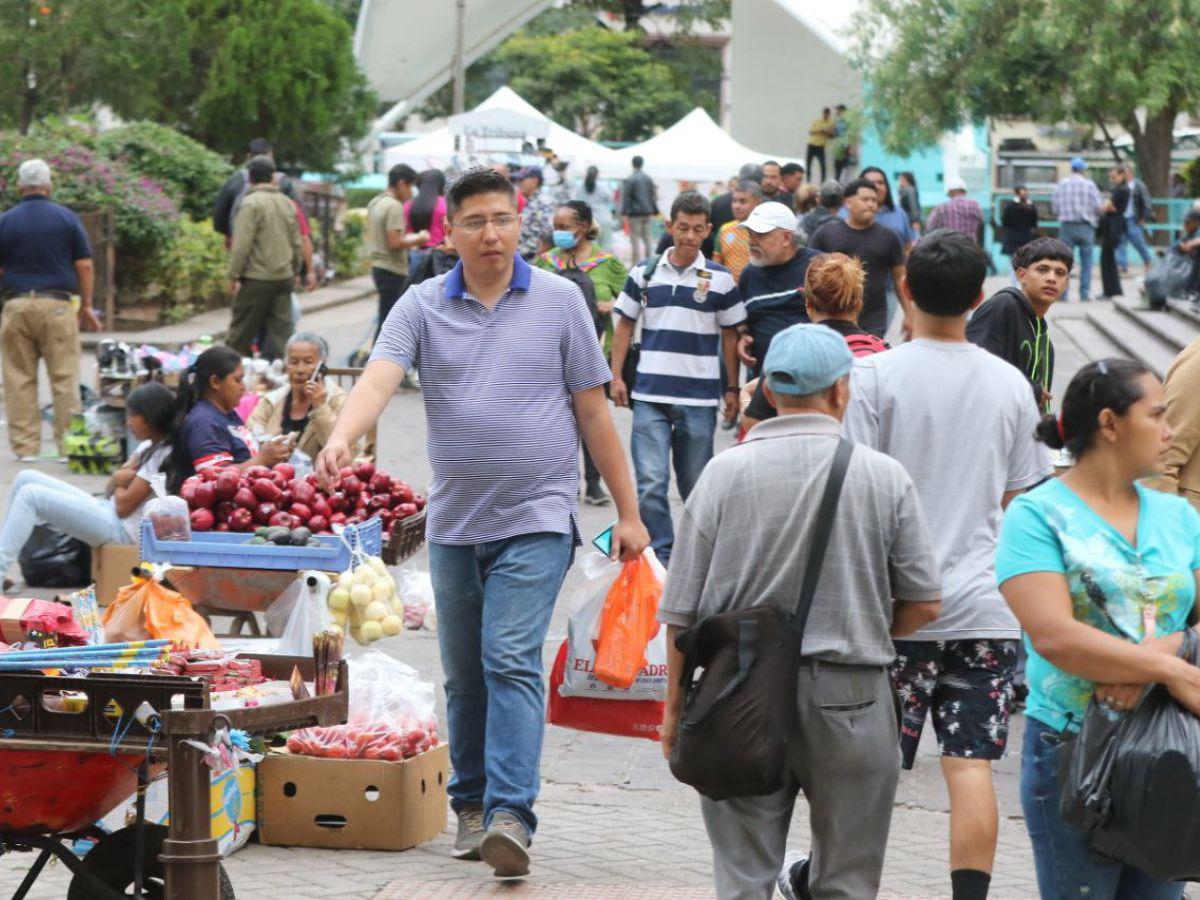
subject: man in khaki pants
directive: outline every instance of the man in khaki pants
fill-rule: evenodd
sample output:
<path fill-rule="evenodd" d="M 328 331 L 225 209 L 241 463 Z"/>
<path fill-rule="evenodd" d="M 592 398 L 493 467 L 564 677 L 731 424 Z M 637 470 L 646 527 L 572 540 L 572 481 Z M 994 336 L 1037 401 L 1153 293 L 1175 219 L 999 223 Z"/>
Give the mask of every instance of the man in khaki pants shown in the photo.
<path fill-rule="evenodd" d="M 41 428 L 38 400 L 38 360 L 44 359 L 51 387 L 55 415 L 54 432 L 60 461 L 62 440 L 72 415 L 80 409 L 78 374 L 80 353 L 79 328 L 101 330 L 92 306 L 93 264 L 89 242 L 77 214 L 49 200 L 52 179 L 49 165 L 37 158 L 21 163 L 17 176 L 20 201 L 0 218 L 0 292 L 3 296 L 3 310 L 0 316 L 0 348 L 10 443 L 18 462 L 35 462 L 39 459 Z M 75 310 L 75 294 L 80 304 Z"/>

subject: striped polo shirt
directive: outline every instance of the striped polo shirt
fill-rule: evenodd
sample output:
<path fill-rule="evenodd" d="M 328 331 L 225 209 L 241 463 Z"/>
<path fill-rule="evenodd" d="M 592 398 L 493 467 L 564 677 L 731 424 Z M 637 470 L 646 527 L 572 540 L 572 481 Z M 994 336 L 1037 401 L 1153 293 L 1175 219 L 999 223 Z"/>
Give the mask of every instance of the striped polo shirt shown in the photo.
<path fill-rule="evenodd" d="M 645 277 L 646 260 L 633 267 L 613 311 L 631 320 L 642 319 L 643 326 L 636 381 L 630 396 L 636 400 L 677 405 L 718 406 L 721 398 L 720 374 L 721 330 L 739 325 L 747 319 L 736 283 L 725 267 L 707 262 L 701 253 L 682 273 L 669 263 L 670 252 L 662 254 L 654 271 Z"/>
<path fill-rule="evenodd" d="M 577 512 L 579 435 L 571 395 L 609 382 L 611 375 L 595 336 L 594 324 L 580 288 L 558 275 L 531 267 L 517 256 L 509 289 L 490 311 L 466 291 L 461 261 L 452 271 L 409 288 L 389 313 L 370 358 L 419 370 L 427 419 L 427 454 L 435 476 L 429 492 L 427 536 L 432 543 L 470 545 L 541 532 L 578 534 L 575 522 Z"/>

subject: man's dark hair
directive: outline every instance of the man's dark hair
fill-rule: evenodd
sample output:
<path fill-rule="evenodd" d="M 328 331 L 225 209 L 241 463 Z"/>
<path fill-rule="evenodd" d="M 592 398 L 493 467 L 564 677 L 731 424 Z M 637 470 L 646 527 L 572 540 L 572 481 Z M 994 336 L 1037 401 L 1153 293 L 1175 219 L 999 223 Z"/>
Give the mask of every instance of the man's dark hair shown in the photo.
<path fill-rule="evenodd" d="M 771 165 L 780 168 L 780 164 L 775 160 L 771 159 L 766 161 L 761 165 L 764 167 Z"/>
<path fill-rule="evenodd" d="M 820 202 L 823 207 L 835 211 L 841 208 L 844 202 L 845 192 L 841 184 L 835 179 L 828 179 L 820 186 Z"/>
<path fill-rule="evenodd" d="M 275 171 L 275 165 L 269 157 L 263 156 L 255 156 L 249 162 L 247 166 L 248 179 L 250 184 L 262 184 L 272 182 Z"/>
<path fill-rule="evenodd" d="M 516 206 L 516 191 L 511 181 L 488 167 L 475 167 L 465 170 L 446 192 L 447 216 L 453 216 L 465 200 L 471 197 L 488 193 L 497 193 L 505 196 Z"/>
<path fill-rule="evenodd" d="M 388 186 L 393 187 L 402 182 L 411 185 L 415 183 L 417 179 L 417 173 L 412 167 L 406 164 L 401 163 L 392 167 L 388 173 Z"/>
<path fill-rule="evenodd" d="M 670 210 L 670 220 L 674 221 L 680 213 L 690 215 L 701 214 L 711 221 L 710 205 L 708 200 L 698 192 L 690 190 L 681 193 L 673 200 Z"/>
<path fill-rule="evenodd" d="M 250 156 L 270 155 L 272 151 L 271 143 L 266 138 L 255 138 L 250 141 L 248 148 Z"/>
<path fill-rule="evenodd" d="M 634 169 L 640 169 L 644 166 L 644 161 L 643 157 L 639 155 L 636 155 L 632 157 L 631 163 Z"/>
<path fill-rule="evenodd" d="M 805 172 L 804 166 L 796 162 L 790 162 L 782 166 L 781 173 L 783 176 L 787 176 L 795 174 L 801 174 Z"/>
<path fill-rule="evenodd" d="M 835 107 L 835 111 L 843 112 L 847 110 L 847 105 L 838 103 Z"/>
<path fill-rule="evenodd" d="M 830 107 L 824 107 L 822 110 L 823 117 L 828 117 L 831 113 Z"/>
<path fill-rule="evenodd" d="M 949 229 L 937 229 L 924 237 L 916 243 L 909 255 L 906 267 L 907 282 L 914 301 L 921 311 L 934 316 L 950 317 L 963 315 L 970 310 L 979 298 L 987 271 L 988 259 L 986 253 L 974 239 L 962 232 Z"/>
<path fill-rule="evenodd" d="M 747 180 L 754 180 L 761 184 L 763 177 L 762 166 L 754 163 L 747 163 L 740 168 L 737 177 L 738 181 Z"/>
<path fill-rule="evenodd" d="M 857 178 L 845 186 L 844 193 L 844 198 L 850 198 L 856 196 L 859 191 L 865 188 L 870 190 L 874 193 L 878 194 L 878 190 L 875 184 L 869 180 L 864 178 Z"/>
<path fill-rule="evenodd" d="M 1037 262 L 1046 259 L 1060 262 L 1066 265 L 1068 272 L 1073 268 L 1074 255 L 1071 247 L 1061 240 L 1053 237 L 1038 237 L 1020 247 L 1012 256 L 1012 265 L 1014 270 L 1021 269 L 1027 269 Z"/>

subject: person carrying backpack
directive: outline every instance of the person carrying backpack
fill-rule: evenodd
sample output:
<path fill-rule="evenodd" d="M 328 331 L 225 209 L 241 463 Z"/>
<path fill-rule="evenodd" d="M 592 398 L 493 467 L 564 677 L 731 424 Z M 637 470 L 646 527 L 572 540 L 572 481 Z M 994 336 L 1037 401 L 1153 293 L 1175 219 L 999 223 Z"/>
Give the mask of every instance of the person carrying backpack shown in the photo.
<path fill-rule="evenodd" d="M 602 346 L 611 342 L 611 316 L 613 304 L 620 292 L 627 276 L 626 268 L 615 255 L 594 245 L 599 233 L 591 206 L 583 200 L 571 200 L 559 206 L 554 212 L 553 230 L 554 247 L 536 258 L 533 265 L 553 272 L 575 283 L 580 289 L 595 321 L 597 337 Z M 584 445 L 583 452 L 585 483 L 584 503 L 606 507 L 611 501 L 603 489 L 599 472 Z"/>

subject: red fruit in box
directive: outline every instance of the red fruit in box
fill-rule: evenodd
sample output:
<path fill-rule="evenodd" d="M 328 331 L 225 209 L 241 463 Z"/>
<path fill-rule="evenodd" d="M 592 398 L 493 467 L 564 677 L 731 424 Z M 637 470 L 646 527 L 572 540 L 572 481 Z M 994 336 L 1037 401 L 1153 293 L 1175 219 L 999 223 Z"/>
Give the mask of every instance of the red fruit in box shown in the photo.
<path fill-rule="evenodd" d="M 305 525 L 298 516 L 289 514 L 290 522 L 290 528 L 293 529 L 301 527 Z"/>
<path fill-rule="evenodd" d="M 355 475 L 365 482 L 367 482 L 373 477 L 376 472 L 374 464 L 368 461 L 363 461 L 358 463 L 353 467 Z"/>
<path fill-rule="evenodd" d="M 427 504 L 427 500 L 424 496 L 420 495 L 416 495 L 413 501 L 419 511 L 425 508 Z"/>
<path fill-rule="evenodd" d="M 250 510 L 254 509 L 261 500 L 249 487 L 243 487 L 238 489 L 233 498 L 234 507 Z"/>
<path fill-rule="evenodd" d="M 198 486 L 203 483 L 201 479 L 195 476 L 185 479 L 180 488 L 180 497 L 186 501 L 189 505 L 193 504 L 195 492 Z"/>
<path fill-rule="evenodd" d="M 259 503 L 253 512 L 255 522 L 261 525 L 268 525 L 271 519 L 279 510 L 274 503 Z"/>
<path fill-rule="evenodd" d="M 305 477 L 305 481 L 311 485 L 315 487 L 319 487 L 320 483 L 319 476 L 315 473 L 311 473 Z"/>
<path fill-rule="evenodd" d="M 219 476 L 222 470 L 218 467 L 208 467 L 201 470 L 197 473 L 205 482 L 214 482 Z"/>
<path fill-rule="evenodd" d="M 290 483 L 290 488 L 295 502 L 311 505 L 317 494 L 317 489 L 303 481 L 294 481 Z"/>
<path fill-rule="evenodd" d="M 249 508 L 238 507 L 230 514 L 229 523 L 229 527 L 231 531 L 245 532 L 250 530 L 253 526 L 253 516 Z"/>
<path fill-rule="evenodd" d="M 258 465 L 248 468 L 244 473 L 245 479 L 250 483 L 261 478 L 271 478 L 271 469 L 265 466 Z"/>
<path fill-rule="evenodd" d="M 370 497 L 369 504 L 369 508 L 374 511 L 386 510 L 390 510 L 392 503 L 392 497 L 388 494 L 376 494 Z"/>
<path fill-rule="evenodd" d="M 338 475 L 340 479 L 344 479 L 353 475 L 354 475 L 354 471 L 353 467 L 348 466 L 340 468 Z"/>
<path fill-rule="evenodd" d="M 386 493 L 390 491 L 393 483 L 391 477 L 384 473 L 380 472 L 376 472 L 368 481 L 369 490 L 373 493 Z"/>
<path fill-rule="evenodd" d="M 315 533 L 327 533 L 330 529 L 330 523 L 327 517 L 317 515 L 313 515 L 308 522 L 308 528 Z"/>
<path fill-rule="evenodd" d="M 415 515 L 418 510 L 415 503 L 403 503 L 394 508 L 398 518 L 406 518 Z"/>
<path fill-rule="evenodd" d="M 270 476 L 269 480 L 277 486 L 282 491 L 290 483 L 291 479 L 282 473 L 275 471 L 273 471 Z"/>
<path fill-rule="evenodd" d="M 353 512 L 360 513 L 368 509 L 369 509 L 369 496 L 366 494 L 359 494 L 354 497 Z"/>
<path fill-rule="evenodd" d="M 364 486 L 362 480 L 353 474 L 342 479 L 342 490 L 347 494 L 356 495 L 362 491 Z"/>
<path fill-rule="evenodd" d="M 407 483 L 401 482 L 393 484 L 391 493 L 398 498 L 400 502 L 411 502 L 414 498 L 414 493 L 411 487 Z"/>
<path fill-rule="evenodd" d="M 283 475 L 290 480 L 295 478 L 295 467 L 288 463 L 279 463 L 274 466 L 273 471 Z"/>
<path fill-rule="evenodd" d="M 207 509 L 196 509 L 191 512 L 190 516 L 191 530 L 201 532 L 210 531 L 216 522 L 212 512 Z"/>
<path fill-rule="evenodd" d="M 224 501 L 217 504 L 214 510 L 215 516 L 218 522 L 224 522 L 228 520 L 229 516 L 236 507 L 232 501 Z"/>
<path fill-rule="evenodd" d="M 284 509 L 290 506 L 294 502 L 292 492 L 288 490 L 283 490 L 281 493 L 280 498 L 277 502 L 277 506 Z"/>
<path fill-rule="evenodd" d="M 331 526 L 344 524 L 347 520 L 347 516 L 345 512 L 339 511 L 334 513 L 330 518 L 330 522 Z"/>
<path fill-rule="evenodd" d="M 272 502 L 277 503 L 282 495 L 282 490 L 274 481 L 267 479 L 257 479 L 252 486 L 253 494 L 257 497 L 260 502 Z"/>
<path fill-rule="evenodd" d="M 318 495 L 310 505 L 312 509 L 314 516 L 320 516 L 328 520 L 331 516 L 333 511 L 328 501 L 322 495 Z"/>
<path fill-rule="evenodd" d="M 292 518 L 290 514 L 282 510 L 274 513 L 267 523 L 270 526 L 279 526 L 291 528 L 291 522 Z"/>
<path fill-rule="evenodd" d="M 217 532 L 227 532 L 230 530 L 227 522 L 221 521 L 216 524 L 213 530 Z"/>
<path fill-rule="evenodd" d="M 216 503 L 216 495 L 213 483 L 209 482 L 202 482 L 196 485 L 190 503 L 195 508 L 200 508 L 211 509 Z"/>
<path fill-rule="evenodd" d="M 240 473 L 233 469 L 225 469 L 219 475 L 215 483 L 215 491 L 218 500 L 227 500 L 232 499 L 239 488 L 241 480 Z"/>
<path fill-rule="evenodd" d="M 292 515 L 302 520 L 300 524 L 303 525 L 312 517 L 312 511 L 308 506 L 302 503 L 293 503 L 288 511 Z"/>
<path fill-rule="evenodd" d="M 345 512 L 352 507 L 353 503 L 343 491 L 335 491 L 329 498 L 328 503 L 333 512 Z"/>

